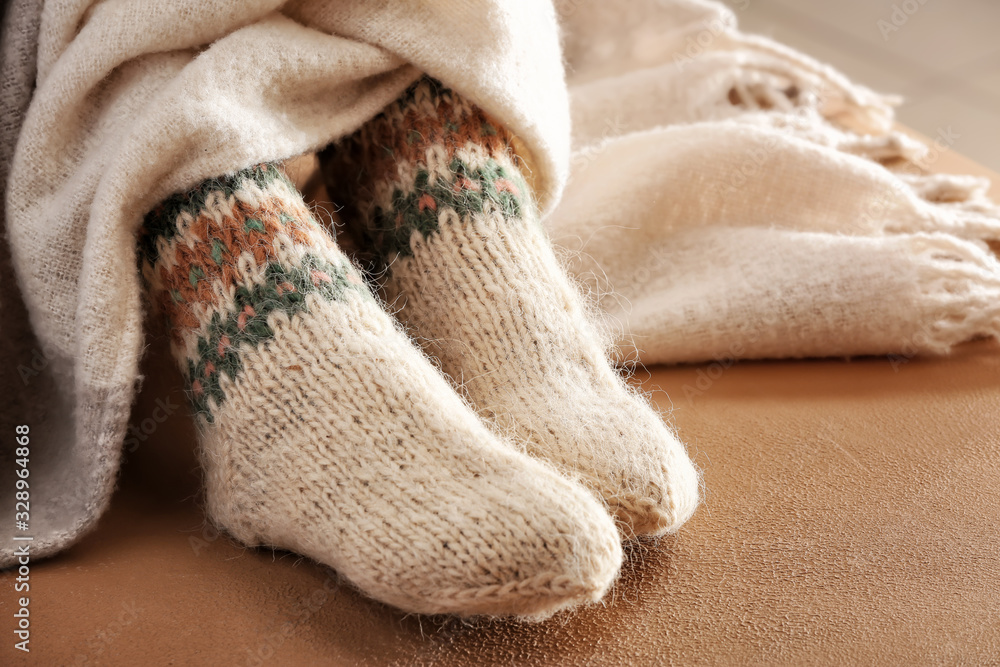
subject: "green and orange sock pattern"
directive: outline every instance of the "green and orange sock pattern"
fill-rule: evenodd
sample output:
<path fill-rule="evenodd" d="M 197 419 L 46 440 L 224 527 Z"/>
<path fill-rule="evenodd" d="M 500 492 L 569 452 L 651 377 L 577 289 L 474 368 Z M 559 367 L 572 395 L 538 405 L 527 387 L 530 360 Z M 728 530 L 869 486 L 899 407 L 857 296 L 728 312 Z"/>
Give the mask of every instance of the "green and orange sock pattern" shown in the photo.
<path fill-rule="evenodd" d="M 143 276 L 158 308 L 168 320 L 173 352 L 180 362 L 188 383 L 190 398 L 197 412 L 211 422 L 214 409 L 226 399 L 220 383 L 224 375 L 234 381 L 242 370 L 241 346 L 263 344 L 274 335 L 267 318 L 278 310 L 290 316 L 306 309 L 308 294 L 335 301 L 348 289 L 368 294 L 361 277 L 307 208 L 298 192 L 276 164 L 261 164 L 219 179 L 210 179 L 188 192 L 171 196 L 146 216 L 139 244 Z"/>
<path fill-rule="evenodd" d="M 424 239 L 438 230 L 444 218 L 494 213 L 502 218 L 538 220 L 534 202 L 525 179 L 509 131 L 492 121 L 483 111 L 433 79 L 426 78 L 406 91 L 405 95 L 352 136 L 327 150 L 321 159 L 327 183 L 346 219 L 360 220 L 368 242 L 366 249 L 374 251 L 383 268 L 397 256 L 412 256 L 411 238 L 416 230 Z"/>
<path fill-rule="evenodd" d="M 678 529 L 698 504 L 699 476 L 678 440 L 644 398 L 628 388 L 608 361 L 602 337 L 589 319 L 583 299 L 558 262 L 542 226 L 512 134 L 456 92 L 427 77 L 357 133 L 330 148 L 321 158 L 330 191 L 336 203 L 344 205 L 342 220 L 364 230 L 386 300 L 398 307 L 398 316 L 495 430 L 524 444 L 526 450 L 581 480 L 604 499 L 625 535 L 660 534 Z"/>
<path fill-rule="evenodd" d="M 493 435 L 388 314 L 326 231 L 315 221 L 296 190 L 275 165 L 262 165 L 206 182 L 188 192 L 170 197 L 147 216 L 139 244 L 148 296 L 169 320 L 173 351 L 187 378 L 198 420 L 207 516 L 245 545 L 285 548 L 333 567 L 366 594 L 410 612 L 542 616 L 601 598 L 616 578 L 622 549 L 611 518 L 587 491 Z"/>

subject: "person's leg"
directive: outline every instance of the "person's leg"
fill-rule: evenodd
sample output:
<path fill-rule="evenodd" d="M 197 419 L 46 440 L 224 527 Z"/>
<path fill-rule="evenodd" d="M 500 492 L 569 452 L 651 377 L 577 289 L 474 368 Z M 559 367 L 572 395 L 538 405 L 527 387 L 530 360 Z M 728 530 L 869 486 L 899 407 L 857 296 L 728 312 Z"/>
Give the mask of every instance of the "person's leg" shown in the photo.
<path fill-rule="evenodd" d="M 604 346 L 588 318 L 580 294 L 559 265 L 541 223 L 509 134 L 473 105 L 434 81 L 426 78 L 357 133 L 331 147 L 321 156 L 329 187 L 346 220 L 364 226 L 381 264 L 378 271 L 388 300 L 425 349 L 466 392 L 482 416 L 513 437 L 527 443 L 528 451 L 578 475 L 607 500 L 626 534 L 663 534 L 676 529 L 692 514 L 698 502 L 699 478 L 683 447 L 646 400 L 627 387 L 606 358 Z"/>
<path fill-rule="evenodd" d="M 170 322 L 173 352 L 185 373 L 200 429 L 209 516 L 245 544 L 288 548 L 334 567 L 367 594 L 410 611 L 433 613 L 543 615 L 572 604 L 599 599 L 613 581 L 621 560 L 621 545 L 612 520 L 588 491 L 494 437 L 383 309 L 277 167 L 267 164 L 204 183 L 187 193 L 170 197 L 147 216 L 140 242 L 144 276 L 151 298 Z"/>

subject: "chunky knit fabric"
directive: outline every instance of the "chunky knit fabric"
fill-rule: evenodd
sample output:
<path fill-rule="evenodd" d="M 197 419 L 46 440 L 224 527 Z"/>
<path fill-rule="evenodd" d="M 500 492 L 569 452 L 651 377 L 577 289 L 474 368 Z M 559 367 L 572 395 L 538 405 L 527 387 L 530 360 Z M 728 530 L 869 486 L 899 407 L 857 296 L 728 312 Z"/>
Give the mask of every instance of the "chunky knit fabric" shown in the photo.
<path fill-rule="evenodd" d="M 275 166 L 265 165 L 205 183 L 188 193 L 171 197 L 147 216 L 141 242 L 144 276 L 152 298 L 171 323 L 173 350 L 188 380 L 190 397 L 199 417 L 210 516 L 244 543 L 291 549 L 332 566 L 369 595 L 412 612 L 542 616 L 561 608 L 600 598 L 614 579 L 621 561 L 621 545 L 613 523 L 597 500 L 586 490 L 494 437 L 381 307 L 341 251 L 310 214 L 297 191 Z"/>
<path fill-rule="evenodd" d="M 377 257 L 386 295 L 427 351 L 468 395 L 480 413 L 500 431 L 526 443 L 529 451 L 580 477 L 604 497 L 626 534 L 659 534 L 677 529 L 693 513 L 698 501 L 698 475 L 680 443 L 643 398 L 630 391 L 606 359 L 603 343 L 588 318 L 581 298 L 561 268 L 546 237 L 514 147 L 515 139 L 476 107 L 427 78 L 360 131 L 324 154 L 325 171 L 336 200 L 345 204 L 344 216 L 359 220 Z"/>

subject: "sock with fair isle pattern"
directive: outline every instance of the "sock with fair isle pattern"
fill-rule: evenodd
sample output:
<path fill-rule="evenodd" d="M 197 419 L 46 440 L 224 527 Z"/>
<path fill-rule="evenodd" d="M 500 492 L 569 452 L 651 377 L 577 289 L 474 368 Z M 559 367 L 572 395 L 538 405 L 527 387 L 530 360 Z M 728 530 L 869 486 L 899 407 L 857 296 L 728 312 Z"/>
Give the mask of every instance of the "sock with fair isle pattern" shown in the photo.
<path fill-rule="evenodd" d="M 311 214 L 294 187 L 274 165 L 264 165 L 206 182 L 191 191 L 170 197 L 147 216 L 140 240 L 143 275 L 151 299 L 170 322 L 173 352 L 185 374 L 198 420 L 209 516 L 245 544 L 287 548 L 333 567 L 368 595 L 411 612 L 541 616 L 601 597 L 615 578 L 621 561 L 621 545 L 613 522 L 590 492 L 495 437 L 374 298 L 349 261 Z"/>
<path fill-rule="evenodd" d="M 398 315 L 495 430 L 526 444 L 528 452 L 577 477 L 604 498 L 626 536 L 675 531 L 695 511 L 699 494 L 699 476 L 683 447 L 646 400 L 628 387 L 610 364 L 599 336 L 586 314 L 582 298 L 560 266 L 543 229 L 509 133 L 460 96 L 427 77 L 358 132 L 328 149 L 321 157 L 330 190 L 347 223 L 363 227 L 387 301 L 400 309 Z"/>

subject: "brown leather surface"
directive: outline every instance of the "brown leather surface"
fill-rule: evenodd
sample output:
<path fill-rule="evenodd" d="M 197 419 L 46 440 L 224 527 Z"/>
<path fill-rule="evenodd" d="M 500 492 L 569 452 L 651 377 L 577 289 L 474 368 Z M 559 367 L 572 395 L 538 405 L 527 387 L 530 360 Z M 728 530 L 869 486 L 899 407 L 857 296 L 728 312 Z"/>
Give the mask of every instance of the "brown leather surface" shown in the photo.
<path fill-rule="evenodd" d="M 291 554 L 243 549 L 205 528 L 197 502 L 198 468 L 178 375 L 160 345 L 145 362 L 147 382 L 131 421 L 143 436 L 133 441 L 112 509 L 97 531 L 60 556 L 31 565 L 32 654 L 27 659 L 13 650 L 13 572 L 0 575 L 1 664 L 201 665 L 250 664 L 309 665 L 720 664 L 1000 664 L 1000 347 L 983 341 L 964 346 L 950 359 L 873 358 L 848 361 L 762 362 L 653 369 L 637 377 L 674 420 L 704 474 L 707 500 L 679 535 L 633 547 L 622 577 L 605 604 L 534 625 L 410 617 L 354 593 L 326 569 Z M 935 165 L 949 171 L 973 171 L 948 153 Z"/>

